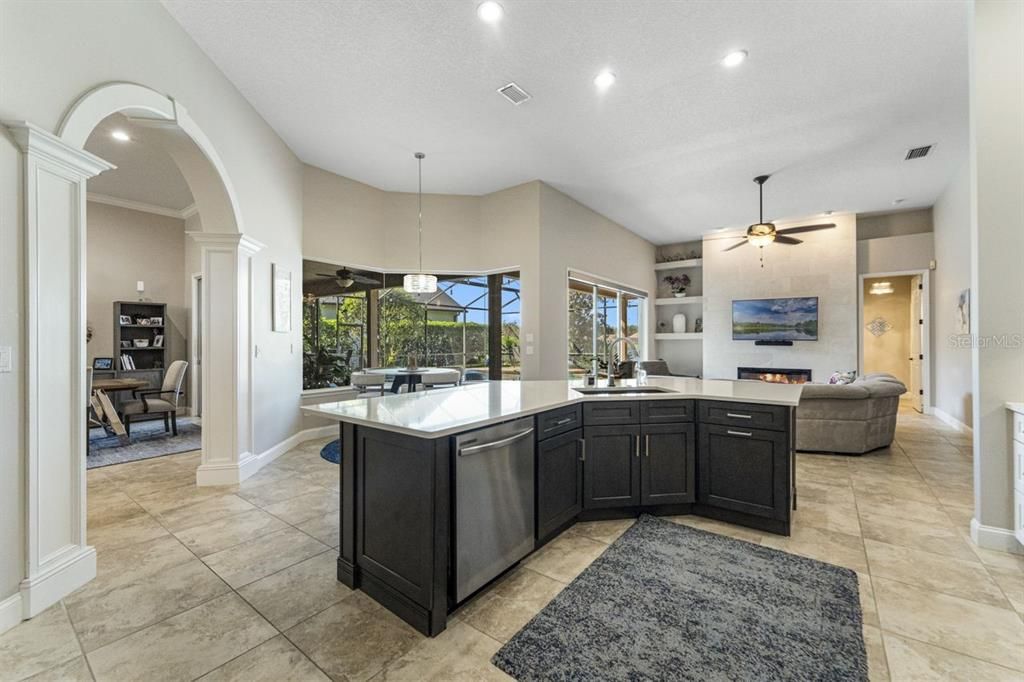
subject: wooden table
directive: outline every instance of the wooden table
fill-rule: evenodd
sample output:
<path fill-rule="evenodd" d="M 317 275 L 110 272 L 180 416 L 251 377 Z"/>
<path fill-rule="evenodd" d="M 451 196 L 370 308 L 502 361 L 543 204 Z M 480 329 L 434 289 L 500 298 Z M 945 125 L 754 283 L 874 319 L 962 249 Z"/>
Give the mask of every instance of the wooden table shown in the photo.
<path fill-rule="evenodd" d="M 123 442 L 127 442 L 128 438 L 125 428 L 112 404 L 108 394 L 112 393 L 137 390 L 148 386 L 148 382 L 143 380 L 126 378 L 111 378 L 109 379 L 95 379 L 92 383 L 92 394 L 90 398 L 90 404 L 101 421 L 105 419 L 110 428 Z"/>

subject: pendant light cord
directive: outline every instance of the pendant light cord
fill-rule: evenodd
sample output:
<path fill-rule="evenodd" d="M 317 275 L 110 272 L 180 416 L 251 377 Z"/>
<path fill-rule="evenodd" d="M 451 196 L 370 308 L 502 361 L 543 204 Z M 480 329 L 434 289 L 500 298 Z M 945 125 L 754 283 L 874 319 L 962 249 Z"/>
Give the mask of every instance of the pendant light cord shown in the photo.
<path fill-rule="evenodd" d="M 422 169 L 422 161 L 425 156 L 422 152 L 417 152 L 415 156 L 418 162 L 418 253 L 419 257 L 418 268 L 418 273 L 423 275 L 422 258 Z"/>

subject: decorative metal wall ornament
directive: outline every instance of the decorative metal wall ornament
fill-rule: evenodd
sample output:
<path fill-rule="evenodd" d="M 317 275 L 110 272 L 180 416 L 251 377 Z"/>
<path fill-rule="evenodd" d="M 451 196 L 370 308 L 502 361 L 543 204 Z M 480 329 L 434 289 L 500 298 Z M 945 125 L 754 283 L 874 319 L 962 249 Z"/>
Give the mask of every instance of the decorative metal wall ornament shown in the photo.
<path fill-rule="evenodd" d="M 883 335 L 887 332 L 893 329 L 893 325 L 881 317 L 877 317 L 864 326 L 870 333 L 877 337 Z"/>

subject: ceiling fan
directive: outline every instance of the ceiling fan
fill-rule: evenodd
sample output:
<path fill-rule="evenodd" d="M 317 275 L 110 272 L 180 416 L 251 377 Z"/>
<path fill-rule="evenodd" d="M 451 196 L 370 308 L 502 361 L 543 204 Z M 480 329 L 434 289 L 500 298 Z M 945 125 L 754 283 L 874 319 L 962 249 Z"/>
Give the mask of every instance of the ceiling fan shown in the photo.
<path fill-rule="evenodd" d="M 754 178 L 754 182 L 759 185 L 759 221 L 747 228 L 745 236 L 741 237 L 741 241 L 723 250 L 730 251 L 749 243 L 762 249 L 761 264 L 763 269 L 763 248 L 773 242 L 781 244 L 794 245 L 802 244 L 802 240 L 789 236 L 793 234 L 829 229 L 836 227 L 835 223 L 827 223 L 797 226 L 778 230 L 773 223 L 763 221 L 763 185 L 771 177 L 767 175 L 762 175 Z"/>
<path fill-rule="evenodd" d="M 347 289 L 356 283 L 371 285 L 380 285 L 378 280 L 355 273 L 346 268 L 338 269 L 334 274 L 324 274 L 318 273 L 317 276 L 333 279 L 343 289 Z"/>

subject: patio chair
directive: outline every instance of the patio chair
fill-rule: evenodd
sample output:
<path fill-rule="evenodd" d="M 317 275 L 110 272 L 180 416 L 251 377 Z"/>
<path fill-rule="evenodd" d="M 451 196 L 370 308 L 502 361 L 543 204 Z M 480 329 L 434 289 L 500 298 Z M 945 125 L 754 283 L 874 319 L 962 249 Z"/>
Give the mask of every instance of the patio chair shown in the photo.
<path fill-rule="evenodd" d="M 364 372 L 353 372 L 351 376 L 351 385 L 357 388 L 361 394 L 372 390 L 376 390 L 383 394 L 385 386 L 386 378 L 385 374 L 380 374 Z"/>
<path fill-rule="evenodd" d="M 170 365 L 165 374 L 161 388 L 157 389 L 140 389 L 132 392 L 134 400 L 128 401 L 122 404 L 122 415 L 126 433 L 130 436 L 131 422 L 135 422 L 163 418 L 166 431 L 170 431 L 174 437 L 178 435 L 176 416 L 179 399 L 182 394 L 182 387 L 188 364 L 185 360 L 176 360 Z"/>
<path fill-rule="evenodd" d="M 433 372 L 422 376 L 422 385 L 427 389 L 442 386 L 457 386 L 460 384 L 462 377 L 461 371 L 457 369 L 446 369 L 443 371 Z"/>

